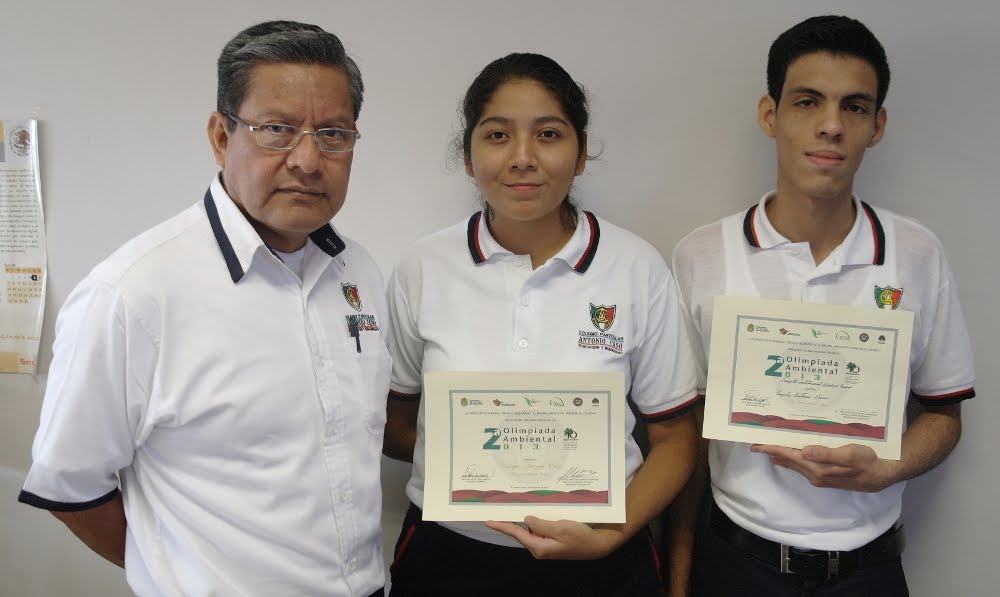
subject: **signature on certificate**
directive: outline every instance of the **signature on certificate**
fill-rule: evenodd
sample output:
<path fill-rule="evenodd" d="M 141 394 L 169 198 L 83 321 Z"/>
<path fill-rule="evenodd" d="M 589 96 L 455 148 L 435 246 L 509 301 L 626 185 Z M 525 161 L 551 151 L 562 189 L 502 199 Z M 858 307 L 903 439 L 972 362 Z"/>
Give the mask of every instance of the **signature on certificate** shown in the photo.
<path fill-rule="evenodd" d="M 467 466 L 461 476 L 461 480 L 472 482 L 482 482 L 492 480 L 495 476 L 495 469 L 493 468 L 484 469 L 475 464 L 472 464 Z"/>
<path fill-rule="evenodd" d="M 787 398 L 811 401 L 821 401 L 830 399 L 827 395 L 814 392 L 816 391 L 793 392 L 777 390 L 777 395 L 782 397 Z"/>
<path fill-rule="evenodd" d="M 752 406 L 763 406 L 769 404 L 769 399 L 754 389 L 748 389 L 743 393 L 742 403 Z"/>
<path fill-rule="evenodd" d="M 577 467 L 570 467 L 565 473 L 558 478 L 559 481 L 567 482 L 570 481 L 593 481 L 599 478 L 598 474 L 596 470 Z"/>

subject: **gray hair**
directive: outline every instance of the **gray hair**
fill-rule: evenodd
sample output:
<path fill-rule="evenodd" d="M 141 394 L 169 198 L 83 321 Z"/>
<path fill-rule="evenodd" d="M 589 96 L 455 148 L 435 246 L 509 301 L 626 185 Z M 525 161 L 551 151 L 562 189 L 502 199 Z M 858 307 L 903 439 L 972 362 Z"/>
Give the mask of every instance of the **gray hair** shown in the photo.
<path fill-rule="evenodd" d="M 364 89 L 360 71 L 354 60 L 348 56 L 339 38 L 315 25 L 288 21 L 269 21 L 252 26 L 242 31 L 226 44 L 219 57 L 217 65 L 218 73 L 217 111 L 237 115 L 248 93 L 252 69 L 258 64 L 281 63 L 316 64 L 339 69 L 347 76 L 351 96 L 354 120 L 359 117 Z M 234 124 L 226 118 L 226 125 L 229 131 Z"/>

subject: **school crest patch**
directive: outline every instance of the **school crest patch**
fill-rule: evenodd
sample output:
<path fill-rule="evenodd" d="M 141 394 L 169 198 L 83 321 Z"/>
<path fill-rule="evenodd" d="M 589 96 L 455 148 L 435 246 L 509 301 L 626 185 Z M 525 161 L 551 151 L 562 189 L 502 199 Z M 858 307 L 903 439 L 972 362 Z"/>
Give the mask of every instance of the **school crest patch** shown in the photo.
<path fill-rule="evenodd" d="M 591 321 L 596 328 L 601 331 L 607 331 L 613 324 L 616 312 L 616 305 L 607 306 L 605 305 L 595 305 L 591 303 L 590 308 Z"/>
<path fill-rule="evenodd" d="M 874 291 L 874 296 L 876 304 L 879 308 L 895 310 L 899 306 L 904 289 L 898 289 L 890 287 L 881 287 L 876 285 Z"/>
<path fill-rule="evenodd" d="M 362 304 L 359 292 L 357 286 L 349 283 L 342 283 L 342 291 L 345 298 L 349 305 L 353 307 L 357 311 L 361 311 Z"/>

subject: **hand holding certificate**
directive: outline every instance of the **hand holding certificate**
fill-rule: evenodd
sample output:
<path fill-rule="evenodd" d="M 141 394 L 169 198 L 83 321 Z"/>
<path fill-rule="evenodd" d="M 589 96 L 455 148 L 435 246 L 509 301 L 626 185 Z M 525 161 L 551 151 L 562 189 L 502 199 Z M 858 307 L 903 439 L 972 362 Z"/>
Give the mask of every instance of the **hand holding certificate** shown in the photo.
<path fill-rule="evenodd" d="M 450 521 L 521 520 L 528 514 L 551 520 L 566 519 L 582 522 L 625 522 L 624 453 L 624 380 L 621 373 L 487 373 L 433 372 L 425 375 L 425 450 L 426 474 L 423 510 L 425 519 Z"/>
<path fill-rule="evenodd" d="M 879 458 L 899 459 L 906 398 L 909 352 L 913 318 L 912 312 L 877 310 L 853 306 L 813 304 L 722 296 L 715 300 L 703 435 L 708 438 L 800 448 L 810 445 L 836 447 L 855 443 L 870 447 Z"/>

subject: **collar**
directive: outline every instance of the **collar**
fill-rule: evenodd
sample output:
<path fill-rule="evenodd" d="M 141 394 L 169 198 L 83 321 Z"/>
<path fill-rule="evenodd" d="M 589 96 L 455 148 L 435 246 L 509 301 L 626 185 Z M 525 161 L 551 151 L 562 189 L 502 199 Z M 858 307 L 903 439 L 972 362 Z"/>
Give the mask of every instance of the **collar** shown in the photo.
<path fill-rule="evenodd" d="M 881 222 L 875 210 L 868 204 L 854 196 L 853 200 L 856 208 L 856 218 L 851 230 L 838 249 L 843 251 L 843 263 L 853 265 L 883 265 L 885 260 L 885 233 Z M 769 221 L 764 207 L 767 201 L 774 197 L 776 192 L 772 191 L 764 195 L 757 204 L 750 207 L 744 215 L 743 228 L 745 238 L 749 246 L 760 249 L 769 249 L 790 241 L 777 232 Z"/>
<path fill-rule="evenodd" d="M 259 235 L 233 201 L 222 185 L 220 175 L 215 175 L 203 199 L 207 217 L 234 284 L 242 279 L 258 251 L 262 248 L 273 254 L 273 250 L 264 243 Z M 320 249 L 331 257 L 335 257 L 347 247 L 328 222 L 309 235 L 310 240 Z"/>
<path fill-rule="evenodd" d="M 566 244 L 554 257 L 565 262 L 578 273 L 585 273 L 595 257 L 600 239 L 600 226 L 596 217 L 590 212 L 577 209 L 577 228 Z M 467 230 L 467 243 L 473 262 L 478 265 L 487 261 L 494 255 L 512 253 L 500 245 L 491 235 L 482 211 L 472 215 L 468 221 Z"/>

